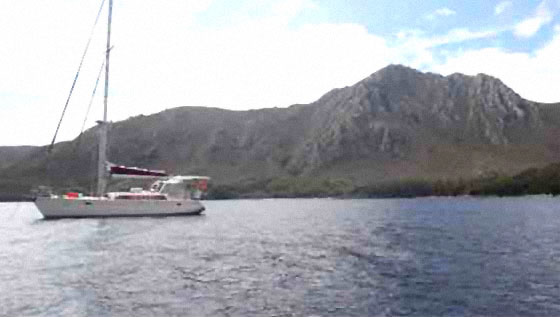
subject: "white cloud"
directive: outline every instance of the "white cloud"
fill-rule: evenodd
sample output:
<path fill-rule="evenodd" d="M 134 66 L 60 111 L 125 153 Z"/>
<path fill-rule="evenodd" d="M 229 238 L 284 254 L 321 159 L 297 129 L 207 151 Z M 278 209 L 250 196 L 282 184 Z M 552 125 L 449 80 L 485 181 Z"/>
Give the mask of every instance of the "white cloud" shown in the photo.
<path fill-rule="evenodd" d="M 455 15 L 456 13 L 455 11 L 445 7 L 440 9 L 439 9 L 435 11 L 435 13 L 436 15 L 447 16 Z"/>
<path fill-rule="evenodd" d="M 471 31 L 465 28 L 457 28 L 451 30 L 446 34 L 442 36 L 437 36 L 430 39 L 431 46 L 436 46 L 445 44 L 456 43 L 477 39 L 486 38 L 492 37 L 497 35 L 501 31 L 497 30 Z"/>
<path fill-rule="evenodd" d="M 292 20 L 308 10 L 315 10 L 320 8 L 316 0 L 243 0 L 241 1 L 233 1 L 230 3 L 238 3 L 242 4 L 227 15 L 226 19 L 230 20 L 232 25 L 242 24 L 248 21 L 264 20 L 266 23 L 289 24 Z M 223 1 L 222 4 L 228 1 Z"/>
<path fill-rule="evenodd" d="M 309 9 L 314 9 L 318 8 L 318 4 L 311 0 L 286 0 L 276 3 L 273 7 L 273 11 L 275 16 L 281 17 L 286 21 L 288 21 L 295 17 L 303 11 Z"/>
<path fill-rule="evenodd" d="M 494 13 L 495 15 L 499 15 L 502 14 L 502 13 L 513 5 L 511 1 L 501 1 L 495 6 Z"/>
<path fill-rule="evenodd" d="M 193 14 L 207 7 L 177 0 L 155 7 L 146 1 L 120 2 L 115 6 L 113 18 L 109 115 L 110 120 L 121 120 L 133 115 L 154 113 L 171 107 L 184 106 L 208 106 L 236 109 L 262 108 L 312 102 L 332 88 L 349 85 L 362 79 L 390 62 L 393 54 L 383 38 L 370 34 L 364 26 L 353 24 L 311 24 L 295 28 L 285 23 L 303 10 L 314 10 L 314 2 L 291 0 L 274 9 L 269 17 L 248 17 L 235 24 L 222 27 L 203 27 L 195 23 Z M 67 95 L 98 5 L 62 1 L 46 4 L 39 2 L 30 10 L 29 6 L 15 1 L 10 14 L 0 3 L 0 19 L 9 28 L 0 28 L 0 35 L 10 46 L 0 46 L 0 60 L 6 61 L 0 75 L 0 117 L 11 119 L 0 126 L 0 144 L 48 144 L 51 138 Z M 103 55 L 105 42 L 103 27 L 99 28 L 94 40 L 59 135 L 61 140 L 74 138 L 79 131 Z M 89 127 L 101 116 L 102 84 L 88 122 Z M 65 16 L 43 14 L 54 6 Z M 14 14 L 14 10 L 21 10 L 21 14 Z"/>
<path fill-rule="evenodd" d="M 473 75 L 480 73 L 485 73 L 499 78 L 523 97 L 530 100 L 541 102 L 560 102 L 560 93 L 557 86 L 560 81 L 560 65 L 557 61 L 560 50 L 560 27 L 556 27 L 555 35 L 552 40 L 543 47 L 531 54 L 515 52 L 510 52 L 500 48 L 488 48 L 458 52 L 451 56 L 441 64 L 433 64 L 431 70 L 445 74 L 457 72 Z"/>
<path fill-rule="evenodd" d="M 474 31 L 464 28 L 457 28 L 451 30 L 445 34 L 441 35 L 430 36 L 419 30 L 407 30 L 397 33 L 397 42 L 393 45 L 398 59 L 401 63 L 405 63 L 413 67 L 422 69 L 430 66 L 435 62 L 434 51 L 441 46 L 448 44 L 455 44 L 478 39 L 494 37 L 505 30 L 490 30 Z"/>
<path fill-rule="evenodd" d="M 455 11 L 450 9 L 446 7 L 444 7 L 434 11 L 434 12 L 427 15 L 426 18 L 429 20 L 433 20 L 438 17 L 441 16 L 445 17 L 455 15 L 456 13 Z"/>
<path fill-rule="evenodd" d="M 553 86 L 560 81 L 556 59 L 560 48 L 560 26 L 556 26 L 556 36 L 548 45 L 532 54 L 514 53 L 498 48 L 450 52 L 443 64 L 434 56 L 441 56 L 443 45 L 495 37 L 505 30 L 472 30 L 459 27 L 441 35 L 431 35 L 419 30 L 407 30 L 398 33 L 394 39 L 385 39 L 369 32 L 364 26 L 356 24 L 309 24 L 296 27 L 290 24 L 293 18 L 308 10 L 318 10 L 318 2 L 305 0 L 288 0 L 281 2 L 267 2 L 267 14 L 241 16 L 226 26 L 204 26 L 197 24 L 196 13 L 204 11 L 213 2 L 169 0 L 157 7 L 144 0 L 123 0 L 117 2 L 114 10 L 109 111 L 110 120 L 121 120 L 133 115 L 154 113 L 175 106 L 211 106 L 237 110 L 278 106 L 312 102 L 330 89 L 353 84 L 389 63 L 401 63 L 425 70 L 448 73 L 458 71 L 468 73 L 485 72 L 500 78 L 526 98 L 542 101 L 560 101 L 560 91 Z M 52 137 L 99 3 L 56 0 L 32 2 L 11 0 L 0 2 L 0 36 L 5 44 L 0 46 L 0 60 L 4 61 L 0 75 L 0 118 L 10 118 L 0 124 L 0 145 L 31 144 L 47 144 Z M 79 131 L 103 55 L 105 40 L 103 15 L 60 133 L 60 140 L 74 138 Z M 101 117 L 102 84 L 87 125 Z M 546 6 L 541 4 L 535 16 L 542 16 Z"/>
<path fill-rule="evenodd" d="M 514 28 L 514 34 L 519 37 L 523 37 L 526 38 L 531 37 L 537 33 L 544 25 L 548 24 L 552 21 L 553 17 L 553 13 L 547 6 L 546 0 L 543 0 L 539 5 L 533 15 L 517 24 Z"/>

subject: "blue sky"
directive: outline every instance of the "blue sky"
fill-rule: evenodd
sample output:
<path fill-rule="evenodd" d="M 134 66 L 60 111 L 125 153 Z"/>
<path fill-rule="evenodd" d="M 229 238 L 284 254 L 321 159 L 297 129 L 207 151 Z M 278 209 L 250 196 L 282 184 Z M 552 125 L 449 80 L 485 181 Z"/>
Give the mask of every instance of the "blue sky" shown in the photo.
<path fill-rule="evenodd" d="M 362 25 L 370 32 L 389 40 L 396 40 L 399 32 L 410 30 L 422 31 L 427 35 L 437 35 L 456 28 L 466 28 L 472 31 L 487 31 L 491 30 L 502 31 L 499 36 L 489 37 L 475 41 L 448 46 L 449 49 L 460 48 L 477 48 L 487 46 L 497 46 L 523 52 L 530 52 L 549 41 L 554 34 L 553 27 L 558 21 L 557 13 L 560 5 L 559 1 L 424 1 L 356 0 L 352 1 L 338 0 L 324 0 L 313 2 L 294 16 L 290 23 L 290 27 L 297 28 L 307 24 L 330 23 L 335 24 L 350 23 Z M 201 13 L 197 18 L 198 23 L 211 27 L 232 25 L 236 23 L 235 17 L 239 15 L 257 17 L 273 11 L 275 1 L 214 1 L 207 11 Z M 519 23 L 531 17 L 542 3 L 550 13 L 551 20 L 542 25 L 541 29 L 533 35 L 521 38 L 505 30 L 512 30 Z"/>
<path fill-rule="evenodd" d="M 171 107 L 186 106 L 209 106 L 237 110 L 271 107 L 286 107 L 292 104 L 312 102 L 333 88 L 349 86 L 391 63 L 398 63 L 422 70 L 446 75 L 456 72 L 472 75 L 483 72 L 499 78 L 525 98 L 542 102 L 560 102 L 560 65 L 557 61 L 560 51 L 560 0 L 514 1 L 474 1 L 258 0 L 164 0 L 155 2 L 146 0 L 114 0 L 113 50 L 111 57 L 111 72 L 109 118 L 114 121 L 141 114 L 151 114 Z M 52 136 L 101 0 L 3 0 L 0 4 L 0 58 L 3 68 L 0 74 L 0 145 L 47 144 Z M 103 55 L 106 10 L 94 34 L 93 42 L 61 130 L 61 140 L 74 138 L 79 132 Z M 86 126 L 90 128 L 101 116 L 102 93 L 98 92 Z"/>

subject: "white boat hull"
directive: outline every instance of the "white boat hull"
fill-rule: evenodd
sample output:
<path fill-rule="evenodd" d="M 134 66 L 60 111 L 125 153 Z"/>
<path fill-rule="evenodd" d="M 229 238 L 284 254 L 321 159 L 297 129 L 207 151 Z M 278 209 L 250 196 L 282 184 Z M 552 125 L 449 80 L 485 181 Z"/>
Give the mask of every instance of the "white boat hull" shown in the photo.
<path fill-rule="evenodd" d="M 102 217 L 163 216 L 197 215 L 203 212 L 205 208 L 198 200 L 120 200 L 98 199 L 71 199 L 40 197 L 36 199 L 35 204 L 45 219 L 60 218 L 79 218 Z"/>

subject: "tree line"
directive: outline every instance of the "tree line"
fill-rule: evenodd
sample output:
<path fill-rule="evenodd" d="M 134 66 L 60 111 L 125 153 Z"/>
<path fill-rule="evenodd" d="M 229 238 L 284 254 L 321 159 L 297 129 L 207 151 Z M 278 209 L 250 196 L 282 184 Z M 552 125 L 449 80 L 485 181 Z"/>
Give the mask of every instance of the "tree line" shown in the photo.
<path fill-rule="evenodd" d="M 358 185 L 351 180 L 340 178 L 323 178 L 291 176 L 266 179 L 255 179 L 227 185 L 210 183 L 206 199 L 266 198 L 294 198 L 317 197 L 362 198 L 387 198 L 437 196 L 458 196 L 462 195 L 485 196 L 514 196 L 544 194 L 560 195 L 560 163 L 555 163 L 542 168 L 531 168 L 512 176 L 505 175 L 498 173 L 488 173 L 482 177 L 467 179 L 463 178 L 434 180 L 430 179 L 402 179 L 383 182 L 374 182 Z M 0 183 L 0 201 L 31 200 L 30 186 L 13 180 Z M 82 186 L 76 185 L 58 188 L 60 192 L 69 191 L 75 191 L 87 193 L 92 190 Z"/>
<path fill-rule="evenodd" d="M 435 196 L 458 196 L 462 195 L 485 196 L 514 196 L 544 194 L 560 195 L 560 163 L 555 163 L 542 168 L 532 168 L 512 176 L 496 173 L 488 173 L 484 176 L 470 179 L 461 178 L 432 180 L 428 179 L 402 179 L 383 182 L 374 182 L 364 185 L 355 185 L 351 180 L 343 179 L 300 177 L 286 177 L 263 180 L 246 181 L 235 185 L 210 185 L 208 199 L 259 198 L 269 197 L 284 198 L 314 197 L 369 198 L 389 198 Z"/>

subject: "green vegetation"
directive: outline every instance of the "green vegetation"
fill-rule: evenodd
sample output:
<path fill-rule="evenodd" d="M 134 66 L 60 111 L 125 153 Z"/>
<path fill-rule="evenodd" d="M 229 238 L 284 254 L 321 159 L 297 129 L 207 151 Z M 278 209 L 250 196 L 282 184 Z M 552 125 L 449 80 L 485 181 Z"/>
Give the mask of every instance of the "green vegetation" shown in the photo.
<path fill-rule="evenodd" d="M 317 179 L 306 177 L 290 177 L 278 178 L 262 181 L 253 181 L 232 185 L 211 185 L 207 199 L 257 198 L 264 197 L 289 197 L 293 198 L 302 197 L 385 198 L 435 196 L 457 196 L 462 195 L 485 196 L 512 196 L 545 194 L 560 195 L 560 163 L 555 163 L 540 169 L 532 168 L 513 176 L 502 175 L 496 172 L 483 177 L 467 180 L 461 178 L 457 179 L 434 180 L 418 179 L 403 179 L 387 182 L 375 182 L 362 186 L 356 186 L 350 180 L 342 179 Z"/>
<path fill-rule="evenodd" d="M 524 171 L 512 177 L 506 176 L 497 176 L 491 179 L 487 179 L 470 193 L 474 195 L 487 195 L 512 196 L 542 194 L 549 194 L 556 195 L 560 194 L 560 163 L 555 163 L 540 169 L 532 168 Z"/>
<path fill-rule="evenodd" d="M 382 198 L 471 195 L 476 196 L 513 196 L 543 194 L 549 194 L 556 195 L 560 194 L 560 163 L 555 163 L 542 168 L 531 168 L 513 176 L 509 176 L 496 173 L 490 173 L 483 177 L 467 180 L 461 178 L 457 179 L 432 180 L 422 179 L 403 179 L 385 182 L 375 182 L 365 185 L 356 185 L 351 180 L 336 178 L 292 177 L 284 177 L 261 180 L 257 179 L 251 179 L 235 184 L 215 184 L 210 181 L 207 199 L 266 198 L 332 197 L 349 198 Z M 7 180 L 0 185 L 0 201 L 14 201 L 30 199 L 31 186 Z M 78 185 L 70 186 L 55 187 L 55 192 L 77 191 L 87 193 L 92 190 Z M 127 190 L 131 185 L 139 186 L 147 184 L 137 184 L 118 182 L 112 186 L 111 190 Z"/>
<path fill-rule="evenodd" d="M 279 198 L 324 197 L 359 198 L 380 198 L 434 196 L 448 196 L 468 194 L 469 185 L 462 180 L 456 181 L 441 181 L 431 182 L 426 180 L 408 179 L 379 183 L 363 186 L 356 186 L 351 181 L 343 179 L 315 179 L 304 177 L 286 177 L 284 178 L 277 178 L 265 181 L 259 181 L 230 185 L 213 185 L 209 187 L 208 199 L 262 198 L 266 197 Z"/>
<path fill-rule="evenodd" d="M 354 187 L 350 181 L 342 179 L 319 179 L 307 177 L 284 177 L 265 180 L 252 180 L 233 185 L 218 185 L 210 184 L 207 199 L 214 199 L 251 198 L 262 198 L 266 197 L 281 198 L 314 197 L 327 197 L 336 196 L 341 197 L 348 196 L 353 191 Z"/>

